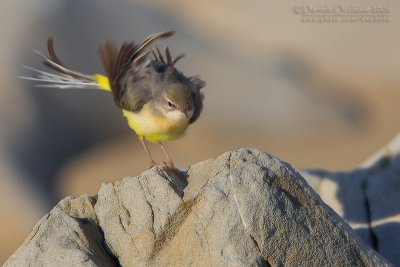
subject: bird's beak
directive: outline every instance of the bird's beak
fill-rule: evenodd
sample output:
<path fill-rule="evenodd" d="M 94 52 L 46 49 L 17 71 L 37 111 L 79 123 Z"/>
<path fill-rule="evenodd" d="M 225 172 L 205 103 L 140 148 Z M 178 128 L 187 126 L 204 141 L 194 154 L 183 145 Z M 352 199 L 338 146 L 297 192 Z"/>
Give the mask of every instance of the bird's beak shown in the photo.
<path fill-rule="evenodd" d="M 183 112 L 188 119 L 188 113 L 187 109 L 184 108 L 181 110 L 182 114 Z"/>

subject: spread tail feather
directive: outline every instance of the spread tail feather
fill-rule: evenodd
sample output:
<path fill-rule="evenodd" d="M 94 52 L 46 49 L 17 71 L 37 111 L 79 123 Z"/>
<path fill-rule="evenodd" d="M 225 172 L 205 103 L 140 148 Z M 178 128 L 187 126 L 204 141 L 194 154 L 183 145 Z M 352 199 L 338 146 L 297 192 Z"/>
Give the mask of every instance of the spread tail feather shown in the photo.
<path fill-rule="evenodd" d="M 49 57 L 38 51 L 33 52 L 42 59 L 42 64 L 54 71 L 55 73 L 44 71 L 27 66 L 22 66 L 36 74 L 33 76 L 19 76 L 20 79 L 30 80 L 40 82 L 35 86 L 42 87 L 54 87 L 64 89 L 78 88 L 89 89 L 99 89 L 109 91 L 111 91 L 107 76 L 99 75 L 100 74 L 93 75 L 89 75 L 72 70 L 69 68 L 59 59 L 54 50 L 53 39 L 49 37 L 47 44 Z"/>

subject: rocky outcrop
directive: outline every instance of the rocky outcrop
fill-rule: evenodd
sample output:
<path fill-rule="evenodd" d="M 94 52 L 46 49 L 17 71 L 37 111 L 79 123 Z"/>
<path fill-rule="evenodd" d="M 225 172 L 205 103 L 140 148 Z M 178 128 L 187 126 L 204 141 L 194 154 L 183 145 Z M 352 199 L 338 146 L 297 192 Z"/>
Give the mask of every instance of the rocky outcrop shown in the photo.
<path fill-rule="evenodd" d="M 345 222 L 317 195 L 300 174 L 289 165 L 259 150 L 243 149 L 223 154 L 218 158 L 199 163 L 189 168 L 186 180 L 158 168 L 153 168 L 134 178 L 126 178 L 120 182 L 104 184 L 96 197 L 83 196 L 76 199 L 68 198 L 62 201 L 38 223 L 33 232 L 18 251 L 6 262 L 6 266 L 44 265 L 67 266 L 89 265 L 108 266 L 118 265 L 127 266 L 391 266 L 386 260 L 363 242 Z"/>
<path fill-rule="evenodd" d="M 384 256 L 391 262 L 400 267 L 400 158 L 400 134 L 380 151 L 368 160 L 358 169 L 348 172 L 330 172 L 322 170 L 308 170 L 302 171 L 302 174 L 317 193 L 321 196 L 322 200 L 336 211 L 353 229 L 366 243 Z"/>
<path fill-rule="evenodd" d="M 27 238 L 24 243 L 8 260 L 4 266 L 110 266 L 118 266 L 114 260 L 106 251 L 103 237 L 94 209 L 96 198 L 85 195 L 75 199 L 70 197 L 65 198 L 37 223 L 32 232 Z"/>

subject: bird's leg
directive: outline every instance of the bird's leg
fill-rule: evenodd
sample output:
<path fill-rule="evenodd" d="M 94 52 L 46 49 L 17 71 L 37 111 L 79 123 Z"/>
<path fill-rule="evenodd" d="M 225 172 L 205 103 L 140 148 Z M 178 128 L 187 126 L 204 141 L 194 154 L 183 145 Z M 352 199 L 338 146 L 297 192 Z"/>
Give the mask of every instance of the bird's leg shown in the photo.
<path fill-rule="evenodd" d="M 139 135 L 139 139 L 150 160 L 150 167 L 148 168 L 151 168 L 157 165 L 153 158 L 152 157 L 146 144 L 144 137 L 140 136 Z"/>
<path fill-rule="evenodd" d="M 180 173 L 178 169 L 175 168 L 174 164 L 171 159 L 163 144 L 161 143 L 159 143 L 164 153 L 167 160 L 167 163 L 164 162 L 165 166 L 169 169 L 174 172 L 177 177 L 181 179 L 184 179 L 184 176 Z"/>
<path fill-rule="evenodd" d="M 162 149 L 167 160 L 166 164 L 165 165 L 169 168 L 175 170 L 175 168 L 174 164 L 165 148 L 163 144 L 161 143 L 159 143 Z"/>

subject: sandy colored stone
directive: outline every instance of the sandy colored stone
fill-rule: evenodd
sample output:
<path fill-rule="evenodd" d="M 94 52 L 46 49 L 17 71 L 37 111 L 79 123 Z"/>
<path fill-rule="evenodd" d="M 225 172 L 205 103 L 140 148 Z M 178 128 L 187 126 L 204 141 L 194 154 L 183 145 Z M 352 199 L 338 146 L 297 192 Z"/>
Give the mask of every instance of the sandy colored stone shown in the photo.
<path fill-rule="evenodd" d="M 347 223 L 322 201 L 301 175 L 289 165 L 266 153 L 253 149 L 240 149 L 191 166 L 183 178 L 156 167 L 144 172 L 140 176 L 102 185 L 97 197 L 84 196 L 77 199 L 66 199 L 59 204 L 41 221 L 22 247 L 9 260 L 5 266 L 25 265 L 29 262 L 34 265 L 83 265 L 112 266 L 117 263 L 123 266 L 391 266 L 384 258 L 364 243 L 354 232 Z"/>
<path fill-rule="evenodd" d="M 57 205 L 37 223 L 32 232 L 27 238 L 24 243 L 6 262 L 3 266 L 118 266 L 112 258 L 105 250 L 103 237 L 97 223 L 97 219 L 93 207 L 96 199 L 87 195 L 74 199 L 70 197 L 63 200 Z"/>

